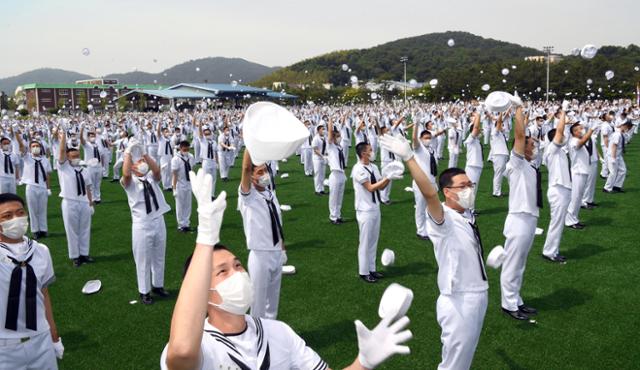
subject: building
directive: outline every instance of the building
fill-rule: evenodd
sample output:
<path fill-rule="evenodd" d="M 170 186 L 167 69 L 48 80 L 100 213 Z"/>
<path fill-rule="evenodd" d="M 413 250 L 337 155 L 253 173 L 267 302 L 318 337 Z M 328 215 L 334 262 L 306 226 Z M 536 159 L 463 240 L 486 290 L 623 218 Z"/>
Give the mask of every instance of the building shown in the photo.
<path fill-rule="evenodd" d="M 258 88 L 250 86 L 237 84 L 184 83 L 180 83 L 164 89 L 135 89 L 127 92 L 122 95 L 132 106 L 139 110 L 155 110 L 165 107 L 181 108 L 194 106 L 203 101 L 219 106 L 226 105 L 238 106 L 245 102 L 250 102 L 256 100 L 267 100 L 294 101 L 299 97 L 282 92 L 277 92 L 263 88 Z M 133 102 L 138 101 L 138 104 Z"/>
<path fill-rule="evenodd" d="M 72 84 L 54 84 L 34 83 L 18 86 L 15 92 L 16 102 L 25 106 L 28 111 L 38 113 L 63 109 L 72 110 L 86 109 L 90 104 L 97 109 L 106 109 L 114 107 L 118 98 L 123 95 L 133 90 L 140 89 L 152 90 L 164 88 L 160 85 L 119 84 L 117 80 L 107 80 L 98 79 L 90 80 L 78 81 Z"/>

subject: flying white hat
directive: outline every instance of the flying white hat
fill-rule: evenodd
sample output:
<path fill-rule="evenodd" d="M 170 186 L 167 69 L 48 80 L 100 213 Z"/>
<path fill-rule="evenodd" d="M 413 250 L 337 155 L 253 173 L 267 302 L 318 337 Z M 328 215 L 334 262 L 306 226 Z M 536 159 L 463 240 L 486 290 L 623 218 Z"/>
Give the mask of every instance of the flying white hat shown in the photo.
<path fill-rule="evenodd" d="M 580 53 L 581 56 L 586 59 L 590 59 L 594 58 L 597 53 L 598 49 L 595 45 L 588 44 L 583 47 Z"/>
<path fill-rule="evenodd" d="M 99 280 L 91 280 L 86 282 L 82 289 L 82 293 L 86 295 L 88 295 L 96 293 L 101 289 L 101 281 Z"/>
<path fill-rule="evenodd" d="M 291 275 L 296 273 L 296 269 L 295 266 L 291 265 L 285 265 L 283 266 L 282 267 L 282 274 L 287 275 Z"/>
<path fill-rule="evenodd" d="M 259 165 L 271 160 L 280 160 L 293 154 L 298 147 L 308 138 L 309 132 L 302 122 L 298 119 L 288 110 L 276 104 L 269 102 L 259 102 L 251 105 L 247 110 L 244 116 L 243 123 L 243 134 L 244 142 L 248 150 L 254 164 Z"/>
<path fill-rule="evenodd" d="M 506 255 L 502 246 L 497 246 L 492 249 L 487 258 L 486 263 L 488 266 L 497 269 L 501 266 L 504 261 L 506 257 Z"/>
<path fill-rule="evenodd" d="M 384 250 L 381 256 L 381 262 L 383 266 L 390 266 L 394 264 L 395 260 L 395 254 L 393 250 L 388 249 L 384 249 Z"/>
<path fill-rule="evenodd" d="M 499 113 L 507 111 L 511 106 L 513 97 L 511 94 L 501 91 L 494 91 L 489 94 L 486 98 L 484 102 L 486 109 L 494 113 Z"/>
<path fill-rule="evenodd" d="M 411 305 L 413 298 L 413 291 L 396 283 L 391 283 L 386 289 L 380 301 L 378 313 L 380 318 L 391 317 L 391 322 L 393 322 L 406 314 Z"/>

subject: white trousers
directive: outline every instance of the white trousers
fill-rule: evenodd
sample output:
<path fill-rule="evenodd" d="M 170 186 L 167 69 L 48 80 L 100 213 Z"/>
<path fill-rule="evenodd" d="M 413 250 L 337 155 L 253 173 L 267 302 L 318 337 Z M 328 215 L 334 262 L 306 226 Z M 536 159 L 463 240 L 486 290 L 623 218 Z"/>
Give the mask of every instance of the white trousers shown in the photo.
<path fill-rule="evenodd" d="M 594 201 L 596 181 L 598 172 L 598 163 L 599 162 L 595 161 L 590 164 L 589 175 L 588 175 L 582 200 L 582 204 L 585 205 L 588 203 L 593 203 Z"/>
<path fill-rule="evenodd" d="M 132 225 L 132 248 L 134 260 L 136 266 L 137 282 L 139 293 L 146 294 L 150 292 L 153 287 L 164 287 L 165 252 L 166 248 L 166 228 L 163 216 L 143 222 L 134 222 Z"/>
<path fill-rule="evenodd" d="M 458 163 L 458 158 L 459 154 L 457 153 L 453 153 L 450 149 L 449 152 L 449 157 L 448 168 L 452 168 L 457 167 Z"/>
<path fill-rule="evenodd" d="M 609 172 L 606 183 L 603 189 L 610 191 L 615 187 L 622 188 L 626 177 L 626 165 L 622 156 L 619 156 L 615 163 L 611 163 L 611 158 L 608 163 Z"/>
<path fill-rule="evenodd" d="M 313 163 L 313 170 L 314 186 L 315 192 L 319 192 L 324 191 L 324 186 L 325 170 L 326 166 L 323 159 L 316 159 L 314 156 Z"/>
<path fill-rule="evenodd" d="M 438 136 L 436 140 L 437 140 L 437 153 L 438 159 L 439 159 L 443 158 L 444 144 L 444 136 Z"/>
<path fill-rule="evenodd" d="M 202 162 L 202 167 L 206 174 L 210 174 L 212 177 L 212 197 L 215 196 L 215 191 L 217 175 L 217 164 L 215 160 L 209 159 L 203 159 Z"/>
<path fill-rule="evenodd" d="M 102 170 L 102 166 L 97 166 L 88 168 L 88 175 L 92 182 L 91 189 L 91 194 L 94 201 L 101 201 L 101 192 Z"/>
<path fill-rule="evenodd" d="M 349 166 L 348 165 L 349 154 L 350 144 L 350 140 L 348 141 L 343 141 L 341 142 L 341 146 L 343 150 L 344 156 L 345 157 L 344 159 L 345 167 Z"/>
<path fill-rule="evenodd" d="M 175 200 L 176 214 L 177 222 L 179 227 L 190 227 L 190 220 L 192 204 L 192 193 L 190 188 L 177 185 Z"/>
<path fill-rule="evenodd" d="M 501 302 L 502 308 L 512 311 L 516 311 L 523 301 L 520 295 L 520 291 L 522 284 L 528 255 L 533 243 L 538 218 L 532 215 L 524 213 L 509 213 L 506 219 L 503 231 L 506 240 L 504 245 L 504 249 L 506 256 L 502 266 L 500 277 L 500 281 L 502 301 Z"/>
<path fill-rule="evenodd" d="M 558 255 L 567 210 L 571 194 L 571 190 L 561 186 L 555 185 L 549 187 L 547 191 L 547 195 L 550 207 L 550 221 L 545 242 L 543 249 L 543 254 L 548 257 L 554 257 Z"/>
<path fill-rule="evenodd" d="M 17 193 L 15 177 L 0 177 L 0 194 L 9 193 L 17 194 L 15 193 Z"/>
<path fill-rule="evenodd" d="M 390 180 L 388 184 L 385 188 L 381 189 L 380 192 L 381 201 L 386 203 L 390 201 L 390 194 L 392 186 L 393 180 Z M 392 160 L 386 159 L 382 161 L 381 165 L 381 169 L 385 167 L 390 163 L 392 162 Z"/>
<path fill-rule="evenodd" d="M 0 345 L 0 370 L 57 370 L 58 368 L 50 332 L 46 331 L 30 337 L 28 341 L 21 343 L 5 345 Z"/>
<path fill-rule="evenodd" d="M 194 155 L 195 163 L 199 163 L 201 162 L 201 158 L 200 153 L 201 149 L 200 140 L 193 140 L 194 151 Z"/>
<path fill-rule="evenodd" d="M 116 161 L 113 166 L 113 179 L 117 179 L 116 180 L 120 178 L 120 173 L 123 166 L 124 159 L 122 154 L 116 154 Z"/>
<path fill-rule="evenodd" d="M 301 160 L 304 166 L 304 171 L 305 175 L 309 176 L 313 175 L 314 171 L 313 170 L 313 161 L 312 157 L 313 153 L 311 148 L 303 148 L 301 152 Z"/>
<path fill-rule="evenodd" d="M 111 155 L 112 155 L 111 151 L 106 151 L 101 154 L 101 158 L 102 176 L 104 177 L 108 177 L 109 172 L 109 168 L 111 161 Z"/>
<path fill-rule="evenodd" d="M 609 173 L 609 168 L 608 163 L 609 165 L 609 155 L 608 151 L 609 150 L 604 147 L 602 147 L 603 161 L 601 165 L 601 169 L 600 174 L 601 177 L 608 177 Z"/>
<path fill-rule="evenodd" d="M 569 203 L 566 216 L 565 217 L 565 225 L 570 226 L 579 223 L 579 214 L 582 201 L 587 183 L 588 175 L 584 174 L 578 174 L 572 172 L 572 183 L 570 203 Z"/>
<path fill-rule="evenodd" d="M 416 233 L 421 236 L 427 236 L 427 213 L 426 209 L 427 205 L 426 200 L 414 181 L 412 183 L 415 205 L 415 215 L 414 213 L 416 228 Z"/>
<path fill-rule="evenodd" d="M 358 265 L 359 275 L 368 275 L 372 272 L 376 272 L 376 261 L 377 247 L 380 231 L 381 214 L 379 210 L 374 211 L 356 211 L 356 217 L 359 229 Z"/>
<path fill-rule="evenodd" d="M 492 160 L 494 172 L 493 181 L 493 195 L 498 196 L 502 195 L 501 188 L 506 167 L 507 162 L 509 157 L 506 155 L 495 155 L 494 153 Z"/>
<path fill-rule="evenodd" d="M 90 242 L 91 220 L 92 217 L 89 203 L 73 200 L 63 199 L 61 205 L 63 220 L 67 239 L 69 259 L 74 259 L 80 256 L 89 256 Z"/>
<path fill-rule="evenodd" d="M 229 169 L 233 160 L 233 152 L 229 151 L 218 151 L 219 165 L 220 177 L 223 178 L 228 178 L 229 174 Z"/>
<path fill-rule="evenodd" d="M 48 232 L 47 216 L 48 198 L 47 188 L 31 185 L 26 185 L 26 198 L 29 215 L 30 228 L 32 233 L 43 231 Z"/>
<path fill-rule="evenodd" d="M 277 319 L 282 273 L 282 250 L 275 249 L 272 251 L 250 250 L 248 260 L 248 272 L 251 277 L 254 293 L 254 300 L 250 312 L 251 316 L 270 319 Z"/>
<path fill-rule="evenodd" d="M 345 173 L 342 171 L 331 171 L 329 178 L 329 188 L 330 192 L 329 197 L 329 211 L 330 215 L 329 217 L 333 222 L 341 217 L 341 209 L 343 201 L 345 187 L 346 177 Z"/>
<path fill-rule="evenodd" d="M 160 160 L 160 166 L 162 183 L 163 189 L 167 190 L 172 188 L 172 181 L 171 160 L 171 156 L 162 156 Z"/>
<path fill-rule="evenodd" d="M 436 307 L 438 323 L 442 329 L 441 337 L 442 347 L 442 361 L 438 366 L 438 370 L 464 370 L 470 368 L 479 339 L 488 303 L 488 292 L 456 293 L 449 295 L 440 295 L 437 301 Z"/>

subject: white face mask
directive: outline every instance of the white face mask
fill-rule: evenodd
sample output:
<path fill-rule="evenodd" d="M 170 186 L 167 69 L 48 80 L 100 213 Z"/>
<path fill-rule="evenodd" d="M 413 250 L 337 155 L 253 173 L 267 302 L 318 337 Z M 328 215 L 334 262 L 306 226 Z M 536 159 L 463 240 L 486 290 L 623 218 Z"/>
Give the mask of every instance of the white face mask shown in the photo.
<path fill-rule="evenodd" d="M 95 137 L 90 137 L 89 140 L 90 143 L 95 143 L 96 139 Z"/>
<path fill-rule="evenodd" d="M 142 162 L 137 165 L 137 171 L 143 176 L 144 176 L 148 173 L 149 169 L 149 165 L 145 162 Z"/>
<path fill-rule="evenodd" d="M 71 166 L 76 167 L 78 167 L 80 165 L 80 161 L 82 161 L 78 158 L 74 159 L 72 159 L 68 162 L 70 162 Z"/>
<path fill-rule="evenodd" d="M 267 187 L 271 184 L 271 180 L 269 175 L 267 172 L 260 177 L 258 179 L 258 185 L 262 187 Z"/>
<path fill-rule="evenodd" d="M 370 161 L 374 161 L 375 157 L 375 154 L 372 150 L 369 155 L 369 159 Z"/>
<path fill-rule="evenodd" d="M 11 144 L 6 144 L 2 145 L 2 150 L 6 152 L 10 151 L 11 146 L 9 145 Z"/>
<path fill-rule="evenodd" d="M 212 139 L 212 135 L 210 134 L 206 135 L 205 134 L 205 138 L 208 140 L 211 140 Z"/>
<path fill-rule="evenodd" d="M 32 155 L 36 155 L 37 156 L 41 154 L 41 152 L 40 147 L 32 147 L 31 150 Z"/>
<path fill-rule="evenodd" d="M 535 160 L 538 156 L 539 152 L 539 149 L 537 145 L 535 146 L 534 147 L 532 151 L 532 156 L 531 160 Z"/>
<path fill-rule="evenodd" d="M 465 189 L 457 193 L 458 199 L 458 204 L 465 209 L 470 209 L 474 207 L 475 200 L 475 196 L 474 192 L 472 188 L 465 188 Z"/>
<path fill-rule="evenodd" d="M 2 228 L 2 235 L 8 238 L 13 239 L 20 239 L 24 236 L 27 231 L 28 225 L 28 219 L 27 215 L 22 217 L 15 217 L 10 220 L 2 222 L 0 225 Z"/>
<path fill-rule="evenodd" d="M 210 291 L 217 291 L 223 302 L 219 304 L 208 302 L 208 304 L 230 313 L 237 315 L 241 315 L 245 314 L 253 302 L 253 288 L 251 280 L 247 272 L 237 271 L 225 280 L 218 284 L 215 288 L 211 288 Z"/>
<path fill-rule="evenodd" d="M 427 148 L 429 148 L 431 143 L 431 139 L 423 139 L 422 141 L 421 139 L 422 144 Z"/>

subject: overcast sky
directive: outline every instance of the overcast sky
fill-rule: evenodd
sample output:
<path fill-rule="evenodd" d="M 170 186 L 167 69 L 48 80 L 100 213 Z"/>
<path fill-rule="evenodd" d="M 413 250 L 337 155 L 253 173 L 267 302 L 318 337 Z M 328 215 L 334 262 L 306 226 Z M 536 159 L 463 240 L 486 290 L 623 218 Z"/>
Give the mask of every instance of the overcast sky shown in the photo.
<path fill-rule="evenodd" d="M 640 24 L 637 19 L 640 9 L 640 0 L 538 0 L 534 1 L 474 0 L 437 1 L 423 0 L 367 0 L 357 1 L 339 0 L 303 1 L 281 0 L 1 0 L 0 5 L 0 36 L 0 77 L 7 77 L 41 67 L 54 67 L 98 76 L 110 73 L 127 72 L 136 69 L 149 72 L 158 72 L 187 60 L 213 56 L 236 57 L 271 66 L 285 66 L 300 60 L 340 49 L 365 48 L 401 38 L 449 30 L 466 31 L 485 37 L 512 42 L 540 49 L 543 45 L 553 45 L 559 53 L 568 53 L 570 49 L 590 43 L 598 46 L 640 44 Z M 82 48 L 90 49 L 89 57 L 82 54 Z"/>

